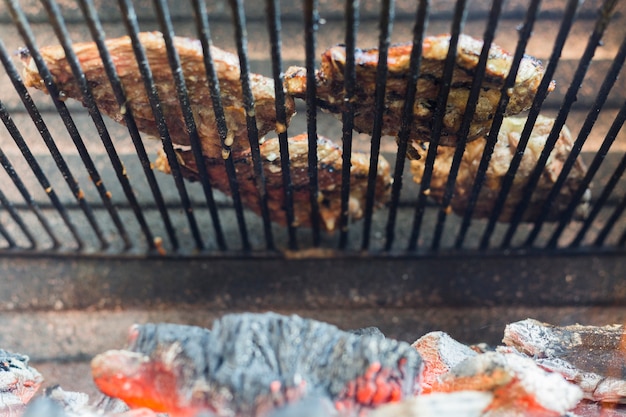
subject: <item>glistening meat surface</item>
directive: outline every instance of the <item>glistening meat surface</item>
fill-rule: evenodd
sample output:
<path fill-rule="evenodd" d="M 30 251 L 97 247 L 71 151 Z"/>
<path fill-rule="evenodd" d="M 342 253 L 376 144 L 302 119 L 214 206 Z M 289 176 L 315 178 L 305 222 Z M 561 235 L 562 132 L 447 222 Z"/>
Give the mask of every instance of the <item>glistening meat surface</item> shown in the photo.
<path fill-rule="evenodd" d="M 414 120 L 411 135 L 412 140 L 430 140 L 434 108 L 443 76 L 444 62 L 448 51 L 450 39 L 449 35 L 441 35 L 426 38 L 423 43 L 423 54 L 417 86 L 416 99 L 413 109 Z M 459 40 L 454 71 L 443 122 L 440 144 L 453 146 L 459 139 L 457 135 L 465 110 L 483 42 L 462 34 Z M 499 102 L 502 89 L 512 63 L 512 56 L 496 45 L 491 45 L 485 76 L 467 140 L 472 140 L 487 133 Z M 383 114 L 383 134 L 397 137 L 402 121 L 402 112 L 407 85 L 412 44 L 398 44 L 390 47 L 388 54 L 388 73 Z M 316 94 L 318 105 L 330 113 L 339 114 L 348 109 L 345 103 L 344 72 L 346 61 L 346 48 L 338 44 L 322 54 L 321 67 L 316 73 Z M 357 49 L 355 53 L 356 65 L 356 78 L 354 127 L 358 132 L 372 133 L 375 116 L 375 97 L 378 49 Z M 510 99 L 504 115 L 513 115 L 530 108 L 544 73 L 541 63 L 532 57 L 527 56 L 522 59 L 515 84 L 509 92 Z M 306 98 L 306 69 L 299 67 L 291 67 L 286 71 L 285 82 L 286 90 L 295 97 Z M 409 157 L 415 157 L 414 153 L 409 152 Z"/>
<path fill-rule="evenodd" d="M 137 63 L 130 38 L 122 37 L 106 40 L 106 46 L 110 53 L 126 95 L 127 102 L 121 108 L 115 97 L 102 63 L 96 44 L 92 42 L 76 43 L 73 47 L 100 111 L 120 123 L 124 123 L 124 113 L 131 111 L 139 130 L 152 136 L 159 137 L 159 132 Z M 198 40 L 180 37 L 174 37 L 174 45 L 179 55 L 191 106 L 204 154 L 210 157 L 220 157 L 222 149 L 205 70 L 202 46 Z M 173 142 L 180 145 L 189 145 L 189 136 L 182 113 L 163 38 L 160 32 L 139 33 L 139 39 L 144 48 L 152 73 L 166 123 Z M 245 109 L 243 101 L 238 57 L 216 47 L 210 47 L 219 81 L 221 98 L 233 151 L 249 148 Z M 272 79 L 256 74 L 250 74 L 251 87 L 255 102 L 255 114 L 260 137 L 276 128 L 276 121 L 274 83 Z M 65 97 L 83 101 L 82 93 L 75 79 L 61 46 L 41 47 L 40 52 L 58 87 Z M 44 82 L 28 52 L 24 51 L 21 56 L 25 66 L 24 73 L 24 85 L 47 92 Z M 286 109 L 288 120 L 296 112 L 292 97 L 286 96 Z"/>
<path fill-rule="evenodd" d="M 341 147 L 326 138 L 319 136 L 317 144 L 318 166 L 318 194 L 320 225 L 325 230 L 331 232 L 338 228 L 341 211 L 341 175 L 343 163 Z M 311 226 L 311 214 L 308 169 L 308 141 L 306 133 L 288 139 L 290 167 L 293 188 L 295 226 Z M 271 220 L 282 225 L 286 224 L 285 200 L 279 144 L 278 138 L 264 140 L 260 146 L 260 150 L 266 184 Z M 353 152 L 351 156 L 350 180 L 349 217 L 354 220 L 362 218 L 364 210 L 370 159 L 368 154 Z M 259 214 L 261 210 L 251 153 L 250 150 L 233 154 L 237 175 L 240 194 L 244 205 Z M 389 163 L 380 156 L 376 176 L 375 202 L 377 206 L 384 204 L 389 197 L 392 182 Z M 205 158 L 209 180 L 214 187 L 225 193 L 230 194 L 230 189 L 223 158 Z M 191 151 L 178 149 L 177 153 L 183 175 L 190 180 L 197 180 L 199 176 L 197 167 Z M 169 174 L 170 170 L 165 154 L 160 154 L 155 164 L 157 168 Z"/>
<path fill-rule="evenodd" d="M 488 218 L 492 212 L 511 162 L 517 151 L 522 131 L 526 122 L 525 118 L 508 117 L 504 119 L 497 140 L 473 214 L 474 218 Z M 521 200 L 530 175 L 534 169 L 554 123 L 554 119 L 539 116 L 533 128 L 526 148 L 502 212 L 498 220 L 502 222 L 510 221 L 517 206 Z M 544 208 L 545 201 L 561 172 L 565 161 L 572 149 L 573 142 L 569 129 L 564 126 L 544 168 L 523 218 L 524 221 L 532 221 L 537 218 Z M 462 215 L 466 210 L 486 143 L 485 137 L 467 144 L 460 165 L 454 188 L 454 193 L 449 208 L 454 212 Z M 433 169 L 428 195 L 438 203 L 442 203 L 455 149 L 450 147 L 438 147 Z M 586 167 L 580 156 L 576 161 L 548 214 L 548 220 L 557 220 L 576 192 L 586 173 Z M 427 142 L 414 147 L 421 159 L 411 161 L 411 169 L 415 183 L 421 183 L 428 147 Z M 591 191 L 587 190 L 575 213 L 576 218 L 583 218 L 588 212 Z"/>

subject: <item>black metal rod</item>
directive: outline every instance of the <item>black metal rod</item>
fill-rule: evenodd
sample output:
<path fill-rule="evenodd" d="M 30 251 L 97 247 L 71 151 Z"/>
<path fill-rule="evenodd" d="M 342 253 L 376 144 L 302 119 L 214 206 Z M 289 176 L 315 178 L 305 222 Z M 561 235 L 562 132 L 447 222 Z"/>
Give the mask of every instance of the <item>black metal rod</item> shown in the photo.
<path fill-rule="evenodd" d="M 510 98 L 507 91 L 514 86 L 521 61 L 522 60 L 536 20 L 541 0 L 531 0 L 524 22 L 519 31 L 519 39 L 513 57 L 509 73 L 501 90 L 499 103 L 486 139 L 485 147 L 477 171 L 460 227 L 455 243 L 455 249 L 461 249 L 466 237 L 472 221 L 472 217 L 482 188 L 486 179 L 486 175 L 498 138 L 498 134 L 501 127 L 507 105 L 508 105 Z"/>
<path fill-rule="evenodd" d="M 97 130 L 120 184 L 147 242 L 151 248 L 154 244 L 154 237 L 147 222 L 128 177 L 126 170 L 114 146 L 110 135 L 102 117 L 77 57 L 73 49 L 69 34 L 58 6 L 54 0 L 43 0 L 44 5 L 51 19 L 52 26 L 65 52 L 66 58 L 82 94 L 82 99 Z M 133 244 L 125 229 L 121 229 L 121 236 L 124 242 L 125 249 L 129 249 Z"/>
<path fill-rule="evenodd" d="M 294 210 L 293 185 L 291 177 L 288 144 L 287 120 L 285 104 L 285 92 L 283 86 L 283 75 L 281 55 L 281 36 L 280 7 L 279 0 L 267 0 L 268 29 L 270 38 L 272 65 L 272 70 L 274 82 L 276 117 L 278 129 L 279 146 L 281 162 L 281 170 L 285 199 L 285 209 L 287 222 L 288 236 L 288 245 L 291 250 L 296 250 L 298 247 L 296 232 Z"/>
<path fill-rule="evenodd" d="M 138 157 L 144 172 L 147 181 L 164 224 L 167 235 L 174 250 L 179 249 L 179 242 L 168 212 L 165 203 L 162 193 L 158 184 L 149 158 L 143 143 L 134 118 L 130 106 L 126 106 L 127 99 L 124 90 L 112 59 L 105 43 L 105 34 L 92 0 L 81 0 L 78 2 L 81 9 L 92 36 L 98 48 L 102 61 L 113 91 L 119 106 L 126 109 L 123 116 Z M 149 249 L 155 249 L 155 242 L 148 241 Z"/>
<path fill-rule="evenodd" d="M 408 144 L 414 118 L 413 109 L 416 97 L 417 83 L 420 73 L 420 66 L 422 58 L 422 45 L 428 23 L 428 19 L 430 4 L 430 0 L 421 0 L 416 12 L 409 66 L 409 75 L 407 78 L 407 88 L 403 106 L 401 125 L 397 141 L 398 147 L 393 177 L 394 179 L 389 206 L 389 213 L 386 228 L 386 233 L 385 250 L 388 251 L 392 248 L 395 237 L 395 227 L 399 202 L 403 181 L 403 175 Z"/>
<path fill-rule="evenodd" d="M 247 33 L 243 0 L 230 0 L 230 3 L 233 15 L 233 21 L 235 28 L 235 35 L 240 65 L 240 78 L 242 89 L 244 106 L 246 113 L 246 122 L 248 133 L 255 174 L 255 181 L 259 196 L 259 200 L 267 250 L 274 250 L 275 248 L 268 204 L 268 197 L 266 187 L 266 182 L 260 152 L 258 129 L 256 124 L 255 101 L 251 88 L 250 77 L 250 71 L 247 47 Z"/>
<path fill-rule="evenodd" d="M 387 60 L 394 17 L 394 0 L 383 0 L 381 8 L 379 27 L 379 54 L 376 77 L 374 122 L 372 131 L 370 151 L 370 161 L 368 175 L 368 181 L 364 211 L 364 217 L 363 232 L 361 248 L 364 250 L 369 248 L 373 211 L 375 199 L 376 185 L 383 121 L 383 116 L 385 109 L 386 84 L 388 71 L 388 64 Z"/>
<path fill-rule="evenodd" d="M 75 145 L 91 179 L 94 183 L 103 203 L 121 236 L 128 236 L 117 211 L 112 204 L 110 196 L 102 180 L 75 124 L 66 106 L 60 98 L 59 91 L 49 70 L 36 45 L 34 36 L 23 12 L 15 0 L 9 0 L 7 3 L 14 21 L 29 50 L 30 55 L 35 63 L 56 108 L 69 134 Z M 83 205 L 85 214 L 103 250 L 108 248 L 109 244 L 89 207 Z M 84 199 L 84 192 L 75 184 L 68 182 L 79 202 Z M 55 145 L 55 152 L 59 152 Z M 55 142 L 50 137 L 51 143 Z"/>
<path fill-rule="evenodd" d="M 479 96 L 481 91 L 490 49 L 495 36 L 496 31 L 502 9 L 502 1 L 495 0 L 492 5 L 483 38 L 483 45 L 476 68 L 472 84 L 466 105 L 460 128 L 458 132 L 458 139 L 446 184 L 433 236 L 432 247 L 435 250 L 439 248 L 447 216 L 449 206 L 453 198 L 457 176 L 466 146 L 466 140 L 477 105 Z"/>
<path fill-rule="evenodd" d="M 234 161 L 230 150 L 230 146 L 225 144 L 228 134 L 228 130 L 221 98 L 219 82 L 211 52 L 211 37 L 207 11 L 206 6 L 203 0 L 192 0 L 192 5 L 194 10 L 198 34 L 203 50 L 203 55 L 206 73 L 207 73 L 208 85 L 212 101 L 217 127 L 221 142 L 222 148 L 227 155 L 225 161 L 225 166 L 239 230 L 243 250 L 248 251 L 251 247 L 243 211 Z"/>
<path fill-rule="evenodd" d="M 188 134 L 191 147 L 198 169 L 199 177 L 215 231 L 216 241 L 221 250 L 226 250 L 226 243 L 208 174 L 205 160 L 202 150 L 201 142 L 193 115 L 179 55 L 174 45 L 173 39 L 174 33 L 169 9 L 165 0 L 155 0 L 155 5 L 159 22 L 161 27 L 166 47 L 169 63 L 173 74 L 179 101 Z"/>
<path fill-rule="evenodd" d="M 8 175 L 35 215 L 40 219 L 44 217 L 33 200 L 5 153 L 0 148 L 0 164 Z M 30 245 L 29 249 L 35 249 L 37 246 L 37 240 L 31 231 L 15 208 L 14 204 L 8 199 L 4 193 L 0 190 L 0 200 L 8 213 L 27 239 Z"/>
<path fill-rule="evenodd" d="M 20 193 L 41 224 L 51 240 L 53 249 L 60 248 L 60 242 L 54 233 L 48 220 L 30 194 L 27 188 L 2 150 L 0 148 L 0 161 Z M 27 161 L 54 205 L 60 214 L 68 215 L 55 192 L 32 155 L 31 153 Z M 11 118 L 4 104 L 0 100 L 0 116 L 7 130 L 21 150 L 23 146 L 27 146 L 22 135 Z M 36 240 L 32 240 L 33 247 L 38 246 Z"/>
<path fill-rule="evenodd" d="M 598 94 L 591 108 L 566 160 L 563 164 L 561 172 L 549 194 L 543 207 L 542 212 L 548 212 L 554 200 L 558 195 L 578 157 L 582 150 L 582 148 L 590 133 L 614 85 L 626 59 L 626 39 L 625 37 L 599 90 Z M 565 210 L 560 216 L 559 223 L 555 231 L 557 235 L 552 241 L 556 242 L 570 220 L 575 210 L 575 205 L 573 211 L 569 212 L 569 203 Z M 545 219 L 541 216 L 536 222 L 527 239 L 526 245 L 531 245 L 536 238 Z M 583 194 L 588 184 L 587 183 L 583 189 Z M 573 198 L 573 201 L 580 201 Z"/>
<path fill-rule="evenodd" d="M 496 223 L 502 212 L 507 198 L 511 189 L 525 150 L 530 138 L 531 133 L 544 101 L 547 96 L 549 87 L 560 58 L 563 47 L 566 41 L 573 22 L 579 4 L 579 0 L 569 0 L 566 8 L 564 12 L 564 17 L 560 26 L 547 67 L 532 104 L 515 153 L 512 159 L 508 170 L 503 179 L 502 185 L 487 225 L 480 242 L 481 249 L 486 249 L 489 245 Z M 506 246 L 506 237 L 503 242 L 502 247 Z"/>
<path fill-rule="evenodd" d="M 555 146 L 573 104 L 576 100 L 578 92 L 586 74 L 592 59 L 612 16 L 612 12 L 618 0 L 606 0 L 600 11 L 600 15 L 579 62 L 573 78 L 569 86 L 560 109 L 540 155 L 524 189 L 521 201 L 515 208 L 511 222 L 502 241 L 502 247 L 508 247 L 523 217 L 525 211 L 530 203 L 532 196 L 543 173 L 549 157 Z M 537 235 L 551 208 L 551 204 L 548 200 L 541 211 L 533 229 L 525 242 L 524 246 L 531 246 Z M 556 197 L 556 192 L 552 192 L 551 197 Z"/>
<path fill-rule="evenodd" d="M 312 241 L 314 247 L 319 247 L 320 243 L 320 230 L 319 207 L 318 193 L 319 193 L 318 175 L 317 134 L 317 109 L 315 67 L 315 58 L 318 26 L 319 26 L 318 0 L 305 0 L 304 5 L 306 69 L 307 73 L 306 78 L 306 108 L 307 124 L 308 146 L 308 172 L 309 188 L 311 212 L 311 219 Z"/>
<path fill-rule="evenodd" d="M 341 209 L 339 225 L 340 230 L 339 245 L 340 250 L 347 248 L 348 238 L 349 206 L 351 161 L 355 103 L 353 99 L 356 87 L 356 69 L 355 58 L 356 42 L 359 20 L 359 0 L 346 0 L 345 12 L 346 20 L 345 46 L 346 52 L 346 62 L 344 70 L 344 97 L 345 109 L 342 113 L 342 145 L 343 149 L 342 162 L 341 185 Z"/>
<path fill-rule="evenodd" d="M 605 241 L 610 233 L 612 232 L 615 226 L 619 224 L 618 221 L 622 216 L 626 208 L 626 194 L 621 200 L 605 223 L 604 227 L 600 230 L 593 243 L 594 246 L 598 247 L 602 247 L 605 243 Z M 619 240 L 618 245 L 621 246 L 623 245 L 623 235 Z M 621 170 L 622 175 L 625 168 L 626 170 L 626 165 L 625 163 Z"/>
<path fill-rule="evenodd" d="M 435 108 L 433 112 L 431 133 L 428 150 L 424 165 L 424 171 L 422 176 L 413 219 L 413 224 L 409 241 L 408 250 L 413 251 L 417 249 L 417 244 L 420 233 L 427 200 L 427 190 L 429 190 L 432 177 L 433 168 L 441 133 L 443 128 L 443 122 L 454 69 L 456 62 L 457 49 L 459 37 L 463 29 L 466 16 L 467 15 L 466 0 L 458 0 L 455 5 L 454 15 L 452 25 L 448 51 L 447 51 L 442 78 L 439 88 Z"/>
<path fill-rule="evenodd" d="M 0 189 L 0 203 L 9 213 L 14 220 L 20 217 L 16 213 L 10 201 Z M 0 234 L 4 237 L 8 244 L 9 249 L 15 248 L 19 246 L 16 241 L 6 228 L 0 222 Z"/>
<path fill-rule="evenodd" d="M 560 222 L 548 242 L 547 247 L 551 248 L 555 248 L 561 235 L 567 224 L 572 217 L 581 199 L 585 193 L 589 185 L 607 156 L 612 145 L 626 120 L 626 100 L 619 111 L 609 129 L 601 145 L 589 166 L 587 171 L 576 192 L 565 211 Z M 575 237 L 570 244 L 570 247 L 579 247 L 590 227 L 596 223 L 594 223 L 597 216 L 606 203 L 609 197 L 622 176 L 624 169 L 626 169 L 626 154 L 605 185 L 601 194 L 594 203 L 592 208 Z"/>
<path fill-rule="evenodd" d="M 79 192 L 79 188 L 68 167 L 57 148 L 30 95 L 24 86 L 18 72 L 10 58 L 2 41 L 0 39 L 0 58 L 11 81 L 41 135 L 52 154 L 54 160 L 67 182 L 71 190 L 76 190 L 75 197 Z M 10 118 L 7 112 L 3 110 L 2 117 L 6 127 L 42 187 L 46 192 L 52 204 L 59 214 L 75 241 L 80 250 L 85 244 L 80 236 L 76 227 L 72 221 L 66 208 L 61 201 L 26 142 Z M 78 199 L 81 209 L 90 213 L 90 208 L 84 199 Z M 53 248 L 57 250 L 58 246 L 53 242 Z"/>
<path fill-rule="evenodd" d="M 145 50 L 138 37 L 139 29 L 137 18 L 132 2 L 129 0 L 119 0 L 120 9 L 121 9 L 124 23 L 130 38 L 132 46 L 148 97 L 167 158 L 181 201 L 197 249 L 203 249 L 204 245 L 193 210 L 191 202 L 187 191 L 165 119 L 161 106 L 156 85 L 155 85 L 151 69 L 146 56 Z"/>

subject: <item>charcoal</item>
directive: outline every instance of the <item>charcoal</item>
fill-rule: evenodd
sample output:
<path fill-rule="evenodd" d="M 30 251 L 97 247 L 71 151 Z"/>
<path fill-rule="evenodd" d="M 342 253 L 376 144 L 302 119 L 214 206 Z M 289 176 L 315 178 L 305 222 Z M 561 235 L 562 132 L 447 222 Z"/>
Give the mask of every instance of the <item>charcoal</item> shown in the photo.
<path fill-rule="evenodd" d="M 49 417 L 68 417 L 63 407 L 55 401 L 49 398 L 45 397 L 40 397 L 33 400 L 26 409 L 22 415 L 22 417 L 40 417 L 44 416 Z"/>
<path fill-rule="evenodd" d="M 562 374 L 565 378 L 581 387 L 587 400 L 626 404 L 626 361 L 623 343 L 624 325 L 610 325 L 601 327 L 577 325 L 559 327 L 530 319 L 508 324 L 505 330 L 503 343 L 533 358 L 536 363 L 545 369 Z"/>
<path fill-rule="evenodd" d="M 492 393 L 473 391 L 462 391 L 451 393 L 438 393 L 423 395 L 405 400 L 401 402 L 382 406 L 373 412 L 370 417 L 439 417 L 443 416 L 466 417 L 482 417 L 484 411 L 493 399 Z"/>
<path fill-rule="evenodd" d="M 367 335 L 370 336 L 377 336 L 383 338 L 385 337 L 383 333 L 379 328 L 372 326 L 368 327 L 349 330 L 349 332 L 359 336 Z"/>
<path fill-rule="evenodd" d="M 488 352 L 468 358 L 457 365 L 448 373 L 441 376 L 438 382 L 433 385 L 433 392 L 452 392 L 470 390 L 492 392 L 494 397 L 483 417 L 521 417 L 525 416 L 542 417 L 550 417 L 564 414 L 576 406 L 582 398 L 582 391 L 576 386 L 568 382 L 560 375 L 546 371 L 536 365 L 532 359 L 517 353 Z"/>
<path fill-rule="evenodd" d="M 156 411 L 175 413 L 211 410 L 217 415 L 265 415 L 273 410 L 312 396 L 328 398 L 341 414 L 373 408 L 381 404 L 413 395 L 417 386 L 421 364 L 420 356 L 409 344 L 368 334 L 358 335 L 343 331 L 332 325 L 299 317 L 267 314 L 233 314 L 225 316 L 215 322 L 211 331 L 195 327 L 169 324 L 146 324 L 133 327 L 128 350 L 107 352 L 95 358 L 92 364 L 96 384 L 106 393 L 122 399 L 132 407 L 146 405 L 146 395 Z M 162 387 L 174 387 L 174 392 L 161 392 Z M 157 378 L 160 386 L 151 383 Z"/>
<path fill-rule="evenodd" d="M 23 411 L 24 407 L 30 400 L 43 382 L 43 378 L 39 372 L 28 365 L 29 360 L 28 356 L 7 351 L 0 349 L 0 417 L 17 415 Z"/>
<path fill-rule="evenodd" d="M 439 331 L 427 333 L 414 342 L 412 346 L 419 352 L 424 364 L 421 382 L 421 389 L 422 393 L 427 393 L 431 392 L 433 386 L 440 376 L 448 372 L 454 367 L 466 359 L 475 356 L 477 353 L 467 346 L 455 340 L 446 333 Z"/>

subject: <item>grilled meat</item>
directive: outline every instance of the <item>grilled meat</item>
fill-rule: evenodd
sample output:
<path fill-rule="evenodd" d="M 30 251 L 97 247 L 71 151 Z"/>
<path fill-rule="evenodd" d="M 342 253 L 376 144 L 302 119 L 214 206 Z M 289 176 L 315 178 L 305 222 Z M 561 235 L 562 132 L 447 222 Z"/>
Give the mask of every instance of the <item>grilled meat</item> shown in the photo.
<path fill-rule="evenodd" d="M 538 365 L 553 372 L 559 373 L 581 387 L 587 399 L 596 401 L 626 404 L 626 362 L 624 354 L 624 325 L 612 325 L 600 327 L 576 325 L 560 327 L 529 319 L 506 325 L 503 341 L 506 345 L 534 358 Z"/>
<path fill-rule="evenodd" d="M 139 130 L 150 135 L 160 137 L 129 37 L 106 40 L 106 44 L 115 65 L 126 95 L 127 103 L 121 108 L 115 98 L 95 43 L 75 43 L 73 47 L 100 110 L 117 122 L 124 123 L 123 113 L 131 110 Z M 204 65 L 202 47 L 199 41 L 175 36 L 174 44 L 180 58 L 190 102 L 204 154 L 210 157 L 220 157 L 222 149 Z M 180 145 L 189 145 L 189 137 L 180 106 L 162 35 L 157 32 L 139 33 L 139 39 L 145 50 L 152 72 L 165 119 L 173 142 Z M 232 140 L 233 151 L 249 148 L 246 123 L 246 117 L 241 90 L 239 60 L 237 56 L 212 46 L 211 52 L 219 79 L 222 103 L 229 132 L 227 140 Z M 251 86 L 254 97 L 256 120 L 260 137 L 276 128 L 274 84 L 272 79 L 251 73 Z M 82 100 L 82 94 L 66 59 L 62 46 L 41 47 L 40 52 L 54 78 L 58 88 L 67 97 Z M 24 76 L 25 85 L 47 91 L 34 62 L 28 54 L 24 53 L 22 58 L 25 65 Z M 286 110 L 289 119 L 295 112 L 293 99 L 288 96 L 286 100 Z"/>
<path fill-rule="evenodd" d="M 486 175 L 485 183 L 481 189 L 473 215 L 476 218 L 486 218 L 490 216 L 511 161 L 515 154 L 526 119 L 510 117 L 504 119 Z M 502 222 L 510 221 L 516 207 L 521 200 L 524 189 L 540 155 L 554 122 L 551 118 L 539 116 L 533 129 L 511 189 L 499 219 Z M 522 221 L 533 221 L 541 212 L 544 202 L 560 173 L 563 165 L 571 150 L 573 142 L 569 130 L 564 126 L 549 158 Z M 463 214 L 466 208 L 485 146 L 486 140 L 482 138 L 467 144 L 459 169 L 450 209 L 456 213 Z M 455 148 L 438 146 L 428 195 L 438 203 L 442 202 Z M 581 158 L 578 158 L 561 191 L 552 206 L 548 218 L 549 222 L 558 219 L 560 214 L 567 206 L 586 172 L 586 168 Z M 423 175 L 425 157 L 428 150 L 428 143 L 423 143 L 415 147 L 421 159 L 411 161 L 411 169 L 415 182 L 420 183 Z M 576 212 L 576 218 L 585 217 L 589 208 L 590 193 L 588 189 Z"/>
<path fill-rule="evenodd" d="M 449 35 L 441 35 L 426 38 L 423 43 L 423 53 L 415 103 L 413 108 L 414 120 L 411 133 L 412 140 L 430 140 L 433 114 L 450 39 Z M 453 146 L 458 140 L 457 133 L 460 127 L 483 42 L 462 34 L 459 40 L 454 73 L 448 98 L 440 144 Z M 513 57 L 496 45 L 491 45 L 484 81 L 467 139 L 472 140 L 487 133 L 501 96 L 500 91 L 508 74 Z M 383 118 L 383 135 L 398 136 L 408 76 L 412 44 L 400 44 L 389 47 L 388 68 Z M 335 46 L 322 53 L 321 69 L 316 72 L 316 93 L 318 104 L 321 108 L 337 115 L 345 110 L 344 72 L 346 57 L 345 46 Z M 374 103 L 378 57 L 378 49 L 357 49 L 355 53 L 356 65 L 356 79 L 354 129 L 360 132 L 371 133 L 375 114 Z M 522 60 L 505 114 L 514 115 L 530 107 L 542 78 L 544 70 L 540 62 L 526 55 Z M 286 90 L 295 97 L 304 98 L 306 94 L 306 69 L 299 67 L 291 67 L 286 71 L 285 82 Z M 408 157 L 415 157 L 413 152 Z"/>
<path fill-rule="evenodd" d="M 419 381 L 420 359 L 416 351 L 406 343 L 369 335 L 360 336 L 345 332 L 331 325 L 298 317 L 267 314 L 236 314 L 226 315 L 214 323 L 212 330 L 172 324 L 146 324 L 132 328 L 128 349 L 109 351 L 95 357 L 91 364 L 96 385 L 106 394 L 122 399 L 133 408 L 146 406 L 156 411 L 167 412 L 171 417 L 194 416 L 203 411 L 218 416 L 255 416 L 266 415 L 275 408 L 313 398 L 327 399 L 341 415 L 357 415 L 385 403 L 396 401 L 414 394 L 415 384 Z"/>
<path fill-rule="evenodd" d="M 338 226 L 341 210 L 341 188 L 342 151 L 340 147 L 327 138 L 319 137 L 317 146 L 318 156 L 319 211 L 322 228 L 330 232 L 334 231 Z M 308 166 L 308 141 L 306 133 L 288 139 L 292 177 L 295 221 L 295 226 L 311 226 Z M 269 209 L 272 221 L 285 225 L 286 220 L 284 190 L 278 138 L 266 139 L 261 145 L 260 149 L 267 189 Z M 355 152 L 351 157 L 351 175 L 349 209 L 349 215 L 353 220 L 363 217 L 369 167 L 369 155 Z M 255 174 L 250 150 L 233 154 L 236 168 L 240 194 L 244 205 L 260 214 L 259 194 L 255 184 Z M 211 184 L 220 191 L 230 195 L 229 184 L 223 158 L 206 158 L 205 159 Z M 375 201 L 381 206 L 388 199 L 392 181 L 388 162 L 381 156 L 378 166 Z M 178 149 L 177 153 L 183 175 L 190 180 L 198 180 L 198 170 L 191 151 Z M 169 173 L 170 169 L 165 156 L 162 152 L 154 165 L 163 172 Z"/>

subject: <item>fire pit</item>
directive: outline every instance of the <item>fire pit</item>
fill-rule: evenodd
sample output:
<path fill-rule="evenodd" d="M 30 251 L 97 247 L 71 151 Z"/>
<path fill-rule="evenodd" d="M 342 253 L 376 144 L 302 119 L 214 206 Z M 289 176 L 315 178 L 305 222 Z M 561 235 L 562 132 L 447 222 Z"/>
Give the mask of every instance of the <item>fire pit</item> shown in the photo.
<path fill-rule="evenodd" d="M 501 345 L 506 325 L 531 317 L 555 325 L 606 325 L 626 322 L 624 189 L 623 126 L 626 114 L 624 3 L 616 1 L 537 0 L 507 2 L 316 2 L 281 4 L 277 2 L 137 2 L 7 2 L 0 5 L 0 117 L 6 129 L 0 136 L 0 258 L 0 348 L 25 354 L 45 379 L 44 386 L 98 395 L 88 364 L 95 355 L 125 346 L 127 329 L 136 324 L 169 322 L 210 328 L 227 313 L 272 311 L 331 323 L 344 330 L 375 326 L 389 339 L 410 343 L 432 331 L 444 331 L 465 345 Z M 125 40 L 132 71 L 123 73 L 111 41 Z M 155 72 L 153 49 L 141 42 L 148 32 L 157 40 L 161 65 Z M 95 65 L 87 67 L 75 45 L 90 45 Z M 530 69 L 537 72 L 523 96 L 519 76 Z M 57 51 L 66 80 L 50 64 L 48 51 Z M 522 103 L 519 114 L 510 116 L 510 102 Z"/>

